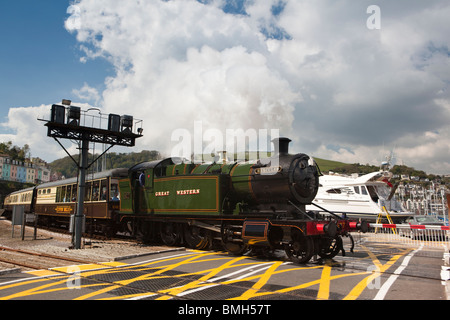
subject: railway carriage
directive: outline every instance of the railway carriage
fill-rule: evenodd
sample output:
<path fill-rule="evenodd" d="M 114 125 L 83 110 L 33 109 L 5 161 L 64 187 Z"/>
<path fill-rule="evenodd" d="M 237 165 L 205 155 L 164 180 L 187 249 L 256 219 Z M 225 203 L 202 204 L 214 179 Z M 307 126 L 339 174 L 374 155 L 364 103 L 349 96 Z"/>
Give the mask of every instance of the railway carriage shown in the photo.
<path fill-rule="evenodd" d="M 5 216 L 10 217 L 13 210 L 14 206 L 24 206 L 24 213 L 29 213 L 34 212 L 34 206 L 36 195 L 36 188 L 34 187 L 29 188 L 14 192 L 6 196 L 4 202 L 4 208 L 6 212 Z"/>
<path fill-rule="evenodd" d="M 5 199 L 5 209 L 11 212 L 14 205 L 25 205 L 25 212 L 32 212 L 38 215 L 40 224 L 64 226 L 69 225 L 70 221 L 70 216 L 76 213 L 78 191 L 77 184 L 77 177 L 68 179 L 45 183 L 35 187 L 13 193 Z M 119 180 L 127 176 L 128 169 L 119 168 L 99 173 L 89 174 L 86 180 L 84 212 L 88 231 L 98 232 L 113 233 L 117 230 L 116 213 L 120 207 L 120 198 L 118 184 Z"/>

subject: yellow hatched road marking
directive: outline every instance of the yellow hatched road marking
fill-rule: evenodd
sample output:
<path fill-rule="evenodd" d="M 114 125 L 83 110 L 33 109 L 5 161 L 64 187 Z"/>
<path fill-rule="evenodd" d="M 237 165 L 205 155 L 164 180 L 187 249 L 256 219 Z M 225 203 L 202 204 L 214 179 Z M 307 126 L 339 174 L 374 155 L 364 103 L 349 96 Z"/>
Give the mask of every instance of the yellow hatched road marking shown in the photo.
<path fill-rule="evenodd" d="M 371 252 L 368 248 L 363 245 L 361 246 L 368 254 L 372 260 L 376 268 L 375 272 L 366 277 L 357 284 L 343 300 L 354 300 L 358 298 L 361 294 L 363 290 L 367 287 L 367 285 L 377 278 L 394 264 L 400 257 L 404 256 L 405 253 L 398 255 L 394 255 L 387 263 L 383 265 L 376 256 L 376 255 Z"/>
<path fill-rule="evenodd" d="M 10 289 L 13 288 L 26 285 L 47 281 L 49 279 L 46 277 L 42 277 L 42 278 L 25 281 L 18 282 L 10 284 L 0 286 L 0 290 Z M 57 279 L 62 277 L 66 278 L 68 276 L 64 275 L 60 277 L 52 277 L 52 279 Z M 0 297 L 0 300 L 6 300 L 10 299 L 7 297 Z"/>
<path fill-rule="evenodd" d="M 40 277 L 42 276 L 43 277 L 57 275 L 59 274 L 60 276 L 60 273 L 54 271 L 48 270 L 31 270 L 33 271 L 28 271 L 24 273 L 29 274 Z"/>
<path fill-rule="evenodd" d="M 49 269 L 54 271 L 66 273 L 72 273 L 76 270 L 78 272 L 85 271 L 89 270 L 89 271 L 93 270 L 104 269 L 114 267 L 125 266 L 129 264 L 118 262 L 106 262 L 104 263 L 94 264 L 76 265 L 61 267 L 57 267 Z"/>
<path fill-rule="evenodd" d="M 214 269 L 206 275 L 197 280 L 194 281 L 186 285 L 177 288 L 162 290 L 159 292 L 166 293 L 172 295 L 177 295 L 187 290 L 192 289 L 199 287 L 199 285 L 203 285 L 205 281 L 209 280 L 211 278 L 216 275 L 223 270 L 228 268 L 231 267 L 237 267 L 232 265 L 234 264 L 234 263 L 244 259 L 248 259 L 247 258 L 242 256 L 231 260 L 217 268 Z M 167 295 L 156 299 L 159 300 L 166 300 L 172 298 L 172 296 L 167 296 Z"/>
<path fill-rule="evenodd" d="M 277 268 L 284 263 L 281 261 L 277 261 L 279 262 L 275 262 L 261 275 L 259 275 L 259 280 L 253 285 L 251 289 L 248 290 L 240 296 L 235 298 L 229 300 L 237 299 L 235 300 L 242 300 L 240 299 L 247 300 L 255 296 L 256 293 L 264 286 L 274 273 Z"/>
<path fill-rule="evenodd" d="M 317 299 L 322 300 L 327 300 L 329 297 L 329 293 L 331 278 L 331 272 L 332 268 L 330 263 L 328 261 L 327 263 L 323 268 L 322 275 L 321 273 L 320 285 L 317 297 Z"/>
<path fill-rule="evenodd" d="M 39 270 L 35 270 L 24 272 L 24 273 L 33 275 L 38 276 L 50 276 L 59 274 L 64 273 L 73 273 L 75 268 L 78 268 L 77 272 L 79 271 L 83 271 L 97 269 L 103 269 L 113 267 L 125 266 L 129 264 L 118 262 L 112 261 L 114 262 L 104 262 L 93 264 L 77 265 L 58 267 L 47 269 Z"/>
<path fill-rule="evenodd" d="M 357 299 L 367 285 L 368 281 L 372 275 L 370 271 L 355 273 L 331 276 L 332 266 L 330 263 L 323 266 L 317 266 L 299 267 L 283 270 L 275 270 L 284 262 L 275 261 L 273 265 L 266 270 L 263 274 L 250 276 L 245 278 L 229 280 L 220 283 L 204 282 L 211 278 L 210 274 L 217 274 L 217 269 L 204 270 L 193 273 L 178 275 L 184 276 L 208 272 L 213 272 L 200 279 L 181 287 L 163 290 L 158 293 L 166 293 L 172 295 L 160 297 L 159 299 L 168 299 L 172 296 L 186 291 L 192 289 L 216 285 L 223 285 L 246 281 L 258 280 L 250 289 L 240 296 L 230 299 L 246 300 L 251 298 L 258 297 L 280 293 L 286 293 L 297 290 L 302 289 L 316 285 L 319 285 L 319 289 L 317 299 L 328 299 L 330 291 L 330 284 L 332 280 L 348 277 L 352 277 L 371 274 L 357 285 L 346 298 L 351 297 Z M 317 269 L 322 268 L 321 278 L 307 283 L 270 292 L 258 292 L 265 285 L 272 275 L 303 269 Z M 367 253 L 371 259 L 380 270 L 380 274 L 385 271 L 397 261 L 403 255 L 396 255 L 386 264 L 382 265 L 374 254 L 366 248 Z M 250 264 L 252 263 L 238 264 L 235 265 L 233 260 L 224 265 L 226 267 L 236 267 Z M 140 295 L 133 295 L 133 297 L 148 295 L 147 293 Z M 227 269 L 223 267 L 219 267 L 221 271 Z"/>
<path fill-rule="evenodd" d="M 293 291 L 310 287 L 321 283 L 322 279 L 318 279 L 313 281 L 295 286 L 293 287 L 289 287 L 278 290 L 271 292 L 261 292 L 255 293 L 252 297 L 252 298 L 265 296 L 267 295 L 271 295 L 279 293 L 287 293 Z M 342 275 L 332 276 L 328 279 L 333 280 L 338 279 L 346 277 L 350 277 L 367 274 L 367 272 L 362 272 L 360 273 L 344 274 Z"/>
<path fill-rule="evenodd" d="M 49 288 L 62 284 L 67 283 L 68 279 L 67 280 L 67 276 L 64 276 L 64 280 L 53 282 L 37 287 L 10 295 L 9 296 L 0 298 L 0 300 L 7 300 L 17 298 L 23 298 L 23 297 L 35 295 L 47 293 L 61 291 L 65 291 L 69 289 L 68 287 L 64 287 L 49 289 Z M 94 285 L 88 285 L 82 286 L 79 288 L 85 288 L 102 285 L 103 284 L 96 284 Z M 54 279 L 56 278 L 52 278 L 50 279 Z M 44 279 L 47 280 L 49 279 Z"/>
<path fill-rule="evenodd" d="M 51 279 L 53 281 L 31 289 L 16 293 L 0 299 L 11 299 L 72 289 L 68 286 L 59 286 L 68 282 L 75 268 L 79 268 L 79 277 L 87 277 L 99 274 L 111 274 L 130 271 L 154 271 L 137 277 L 110 283 L 104 282 L 80 286 L 78 288 L 100 289 L 76 298 L 76 300 L 80 300 L 92 298 L 138 281 L 166 278 L 183 277 L 204 274 L 201 278 L 179 287 L 160 290 L 156 292 L 146 292 L 114 297 L 107 297 L 103 299 L 123 299 L 142 298 L 147 296 L 162 295 L 157 299 L 166 300 L 178 295 L 187 294 L 196 289 L 202 290 L 202 287 L 224 285 L 248 281 L 256 281 L 252 287 L 239 296 L 230 299 L 243 300 L 276 294 L 286 293 L 318 285 L 317 299 L 329 299 L 331 281 L 343 278 L 365 275 L 366 276 L 353 287 L 344 299 L 348 300 L 357 299 L 371 282 L 387 270 L 401 257 L 407 253 L 407 249 L 394 256 L 386 263 L 382 264 L 376 255 L 365 246 L 361 246 L 367 253 L 369 258 L 376 268 L 375 272 L 370 271 L 346 274 L 332 275 L 333 265 L 329 263 L 320 265 L 279 269 L 285 262 L 279 261 L 273 261 L 265 264 L 270 264 L 262 274 L 252 275 L 224 281 L 214 281 L 214 277 L 224 270 L 231 268 L 236 268 L 251 265 L 258 265 L 262 261 L 256 261 L 251 258 L 243 256 L 230 259 L 230 257 L 209 257 L 217 254 L 217 252 L 191 251 L 192 254 L 168 257 L 160 260 L 156 259 L 142 264 L 130 265 L 125 263 L 117 262 L 54 268 L 50 270 L 43 270 L 33 271 L 28 273 L 42 278 L 27 280 L 0 286 L 0 290 L 38 283 Z M 305 269 L 322 269 L 322 270 L 320 278 L 306 283 L 273 291 L 261 291 L 273 275 Z M 218 267 L 177 275 L 165 275 L 164 273 L 183 265 L 213 261 L 224 260 L 228 261 Z M 62 272 L 69 273 L 64 275 L 56 276 Z M 165 262 L 170 263 L 165 265 L 156 265 Z M 171 261 L 184 258 L 176 263 Z"/>
<path fill-rule="evenodd" d="M 184 264 L 188 264 L 197 259 L 201 257 L 216 254 L 214 251 L 209 253 L 204 253 L 201 255 L 195 255 L 187 259 L 167 266 L 157 271 L 134 278 L 113 282 L 115 285 L 81 296 L 74 300 L 84 300 L 95 296 L 101 294 L 108 292 L 120 287 L 128 285 L 134 282 L 146 280 L 151 279 L 154 275 L 158 275 L 175 268 Z M 154 261 L 157 262 L 162 262 L 160 261 Z"/>
<path fill-rule="evenodd" d="M 151 277 L 151 279 L 173 278 L 182 277 L 187 277 L 195 275 L 205 274 L 210 272 L 214 272 L 217 268 L 213 268 L 211 269 L 207 269 L 189 273 L 184 273 L 177 275 L 162 275 Z M 228 268 L 236 268 L 240 267 L 253 265 L 257 266 L 262 263 L 258 261 L 252 261 L 254 262 L 249 262 L 237 264 L 236 265 L 228 266 Z M 222 283 L 216 282 L 217 283 L 211 282 L 204 282 L 196 284 L 196 288 L 219 285 L 222 284 L 227 284 L 223 282 Z M 218 258 L 214 259 L 210 259 L 202 260 L 197 262 L 197 261 L 191 262 L 194 263 L 217 260 L 228 259 L 230 258 Z M 119 296 L 112 298 L 105 298 L 106 300 L 113 299 L 120 299 L 129 297 L 127 296 Z M 138 294 L 132 295 L 132 297 L 146 296 L 150 295 L 147 293 Z M 168 298 L 174 298 L 166 295 L 166 298 L 160 296 L 160 299 L 164 300 Z M 172 290 L 170 289 L 166 289 L 158 292 L 162 293 L 166 290 Z M 185 290 L 181 293 L 188 291 L 189 290 Z M 195 289 L 194 287 L 190 289 Z M 239 280 L 238 282 L 243 280 Z"/>

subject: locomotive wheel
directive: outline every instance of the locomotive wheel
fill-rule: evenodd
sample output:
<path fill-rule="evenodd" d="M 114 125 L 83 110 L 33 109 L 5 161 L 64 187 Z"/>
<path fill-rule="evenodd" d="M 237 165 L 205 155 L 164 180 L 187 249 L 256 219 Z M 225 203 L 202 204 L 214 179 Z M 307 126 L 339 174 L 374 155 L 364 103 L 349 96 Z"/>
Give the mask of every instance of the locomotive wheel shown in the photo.
<path fill-rule="evenodd" d="M 343 240 L 342 240 L 341 236 L 337 236 L 333 238 L 326 241 L 323 241 L 320 248 L 319 255 L 322 258 L 327 259 L 331 259 L 335 257 L 340 251 L 342 247 Z"/>
<path fill-rule="evenodd" d="M 285 251 L 290 260 L 295 263 L 302 264 L 306 263 L 310 260 L 313 255 L 314 251 L 314 241 L 310 237 L 306 237 L 300 234 L 296 233 L 297 234 L 293 234 L 293 239 L 290 243 L 285 245 Z"/>
<path fill-rule="evenodd" d="M 243 254 L 247 249 L 247 247 L 245 243 L 240 241 L 228 241 L 226 242 L 222 242 L 222 244 L 223 246 L 226 251 L 233 255 L 237 255 L 238 256 Z"/>
<path fill-rule="evenodd" d="M 223 223 L 221 227 L 221 231 L 222 245 L 225 250 L 231 254 L 236 255 L 242 255 L 247 249 L 247 245 L 240 239 L 234 238 L 234 233 L 236 228 L 231 225 L 224 223 Z"/>
<path fill-rule="evenodd" d="M 210 234 L 207 230 L 200 228 L 196 226 L 192 226 L 186 225 L 184 228 L 184 238 L 186 242 L 186 243 L 190 248 L 197 249 L 203 249 L 207 248 L 210 244 Z"/>
<path fill-rule="evenodd" d="M 175 223 L 162 223 L 160 227 L 160 233 L 161 239 L 165 245 L 169 246 L 173 246 L 178 245 L 181 241 L 181 234 L 179 226 Z"/>

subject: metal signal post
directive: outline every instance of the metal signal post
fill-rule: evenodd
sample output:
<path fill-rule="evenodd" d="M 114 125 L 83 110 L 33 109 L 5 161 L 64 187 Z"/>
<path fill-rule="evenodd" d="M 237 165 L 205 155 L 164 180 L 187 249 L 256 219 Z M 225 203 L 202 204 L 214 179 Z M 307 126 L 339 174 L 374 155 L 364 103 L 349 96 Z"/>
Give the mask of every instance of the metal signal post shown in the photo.
<path fill-rule="evenodd" d="M 73 245 L 75 249 L 81 249 L 81 241 L 84 213 L 84 206 L 86 173 L 90 166 L 94 163 L 105 153 L 115 145 L 126 146 L 130 147 L 135 145 L 135 139 L 142 137 L 142 126 L 142 120 L 137 120 L 135 125 L 133 116 L 110 114 L 108 115 L 107 128 L 102 128 L 103 115 L 97 116 L 91 116 L 86 113 L 92 110 L 100 111 L 96 108 L 82 112 L 80 108 L 75 106 L 71 106 L 71 100 L 63 100 L 61 105 L 53 105 L 51 111 L 51 120 L 38 119 L 45 121 L 48 128 L 48 136 L 55 139 L 75 163 L 79 170 L 77 206 L 77 211 L 74 217 L 74 230 Z M 67 151 L 57 138 L 59 138 L 81 141 L 81 163 L 78 163 Z M 108 144 L 112 145 L 106 150 L 89 165 L 88 162 L 89 142 Z M 91 126 L 86 125 L 90 116 Z M 132 133 L 135 128 L 137 133 Z M 141 124 L 138 129 L 137 124 Z"/>

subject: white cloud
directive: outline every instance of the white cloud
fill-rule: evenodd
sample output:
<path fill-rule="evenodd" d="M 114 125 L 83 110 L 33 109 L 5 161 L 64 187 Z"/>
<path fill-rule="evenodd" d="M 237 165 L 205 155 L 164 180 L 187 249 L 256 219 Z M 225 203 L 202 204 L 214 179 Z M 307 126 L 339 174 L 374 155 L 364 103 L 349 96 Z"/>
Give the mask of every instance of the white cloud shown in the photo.
<path fill-rule="evenodd" d="M 286 14 L 281 17 L 280 22 L 287 32 L 292 35 L 293 40 L 273 43 L 271 52 L 280 56 L 287 73 L 291 78 L 290 83 L 296 83 L 305 100 L 297 105 L 295 125 L 301 141 L 298 145 L 299 150 L 303 146 L 311 152 L 326 158 L 350 162 L 379 163 L 379 153 L 384 145 L 395 146 L 399 157 L 406 164 L 434 172 L 448 173 L 448 152 L 446 147 L 450 139 L 450 133 L 446 128 L 450 120 L 448 68 L 450 67 L 449 39 L 442 31 L 444 25 L 449 26 L 445 18 L 449 14 L 450 6 L 442 1 L 422 2 L 399 2 L 404 4 L 398 6 L 386 1 L 380 2 L 382 22 L 382 28 L 378 31 L 368 30 L 365 26 L 365 3 L 320 1 L 316 2 L 292 1 L 286 5 Z M 425 138 L 432 131 L 439 132 L 432 142 Z M 407 141 L 414 141 L 409 145 L 404 145 Z"/>
<path fill-rule="evenodd" d="M 97 89 L 89 86 L 87 83 L 84 83 L 83 87 L 79 89 L 73 89 L 71 92 L 81 100 L 86 101 L 92 101 L 93 105 L 97 105 L 100 101 L 101 97 Z"/>
<path fill-rule="evenodd" d="M 47 137 L 47 127 L 45 127 L 45 122 L 40 121 L 37 119 L 45 119 L 49 121 L 51 105 L 42 105 L 38 107 L 32 107 L 10 108 L 8 115 L 8 122 L 1 124 L 6 130 L 13 132 L 10 134 L 0 134 L 0 141 L 12 141 L 13 145 L 16 145 L 22 147 L 27 143 L 30 147 L 31 157 L 40 157 L 41 159 L 51 161 L 66 155 L 57 142 Z M 77 154 L 78 152 L 72 143 L 63 142 L 63 145 L 73 154 Z"/>
<path fill-rule="evenodd" d="M 301 1 L 297 0 L 245 1 L 246 15 L 225 13 L 222 9 L 226 1 L 207 1 L 183 0 L 159 1 L 79 0 L 75 4 L 78 8 L 77 29 L 69 28 L 79 42 L 84 62 L 90 59 L 107 59 L 115 67 L 116 75 L 105 79 L 106 90 L 99 92 L 87 85 L 74 91 L 78 98 L 101 105 L 105 113 L 127 113 L 144 120 L 144 137 L 138 140 L 137 148 L 167 151 L 172 131 L 181 128 L 192 130 L 195 121 L 202 120 L 205 129 L 278 128 L 294 141 L 293 150 L 342 161 L 378 164 L 382 147 L 396 147 L 396 154 L 405 164 L 435 173 L 449 173 L 450 102 L 450 41 L 448 37 L 450 6 L 446 1 L 378 1 L 382 21 L 380 30 L 369 30 L 365 24 L 369 16 L 365 10 L 372 3 L 365 1 Z M 19 127 L 10 116 L 9 127 Z"/>
<path fill-rule="evenodd" d="M 226 14 L 218 7 L 193 1 L 161 1 L 134 3 L 119 1 L 106 10 L 99 11 L 103 5 L 97 1 L 83 1 L 78 4 L 81 9 L 81 28 L 77 35 L 78 39 L 91 45 L 88 54 L 97 57 L 100 53 L 112 61 L 117 71 L 117 76 L 107 80 L 107 89 L 102 93 L 104 108 L 111 112 L 121 112 L 125 109 L 136 117 L 145 120 L 145 136 L 138 141 L 142 147 L 163 149 L 170 144 L 171 132 L 178 128 L 192 129 L 195 120 L 202 120 L 205 129 L 216 128 L 224 132 L 226 128 L 263 128 L 272 127 L 290 130 L 293 120 L 294 103 L 301 100 L 301 94 L 293 91 L 288 81 L 281 76 L 271 63 L 263 36 L 254 25 L 254 21 L 250 17 Z"/>

